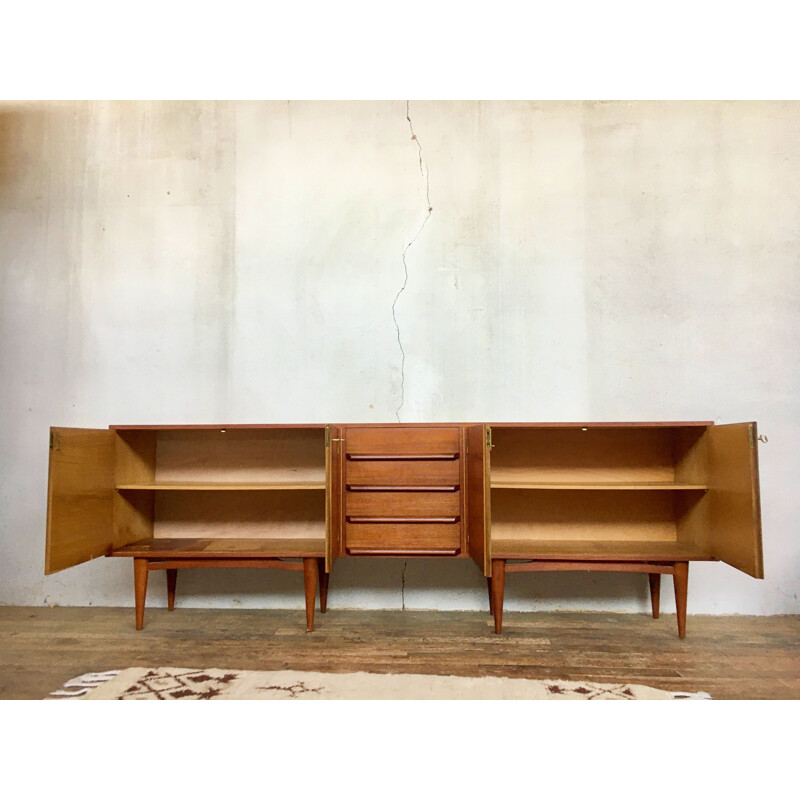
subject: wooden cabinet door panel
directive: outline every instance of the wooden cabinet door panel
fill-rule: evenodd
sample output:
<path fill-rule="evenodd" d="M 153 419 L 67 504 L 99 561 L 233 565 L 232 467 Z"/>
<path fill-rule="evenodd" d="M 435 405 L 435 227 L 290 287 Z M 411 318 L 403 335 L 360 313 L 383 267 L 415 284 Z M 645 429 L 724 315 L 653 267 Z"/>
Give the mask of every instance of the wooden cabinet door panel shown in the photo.
<path fill-rule="evenodd" d="M 49 466 L 45 574 L 51 574 L 110 552 L 114 544 L 113 520 L 115 435 L 111 430 L 98 429 L 51 428 L 51 444 Z"/>
<path fill-rule="evenodd" d="M 764 578 L 758 469 L 756 422 L 712 426 L 708 428 L 709 476 L 709 505 L 710 521 L 709 544 L 713 556 L 756 578 Z"/>

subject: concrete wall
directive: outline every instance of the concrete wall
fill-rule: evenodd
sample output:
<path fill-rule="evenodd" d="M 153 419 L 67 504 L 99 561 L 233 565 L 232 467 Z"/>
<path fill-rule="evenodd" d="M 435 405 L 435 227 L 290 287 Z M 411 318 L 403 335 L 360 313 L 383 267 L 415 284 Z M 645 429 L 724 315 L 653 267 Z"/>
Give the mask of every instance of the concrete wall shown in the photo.
<path fill-rule="evenodd" d="M 43 573 L 49 425 L 98 427 L 126 423 L 539 420 L 756 419 L 771 441 L 760 449 L 766 581 L 756 581 L 722 564 L 694 565 L 690 577 L 690 612 L 774 614 L 799 611 L 800 347 L 800 105 L 796 103 L 411 102 L 390 102 L 117 102 L 7 104 L 0 106 L 0 383 L 0 603 L 132 605 L 132 574 L 128 561 L 100 559 L 45 579 Z M 486 584 L 471 561 L 369 561 L 339 561 L 332 580 L 332 606 L 484 609 Z M 507 608 L 646 609 L 643 577 L 607 574 L 517 575 L 507 586 Z M 184 572 L 178 594 L 186 606 L 301 606 L 300 583 L 292 573 L 232 570 Z M 160 576 L 153 576 L 150 603 L 165 604 Z M 673 605 L 667 584 L 663 606 Z"/>

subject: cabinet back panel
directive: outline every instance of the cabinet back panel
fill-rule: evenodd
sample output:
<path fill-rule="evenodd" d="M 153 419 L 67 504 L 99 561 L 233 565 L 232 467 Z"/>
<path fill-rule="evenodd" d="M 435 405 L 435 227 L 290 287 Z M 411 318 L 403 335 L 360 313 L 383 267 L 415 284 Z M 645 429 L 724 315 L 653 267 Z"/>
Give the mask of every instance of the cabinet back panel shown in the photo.
<path fill-rule="evenodd" d="M 154 534 L 155 538 L 307 538 L 317 536 L 323 541 L 325 537 L 325 492 L 318 490 L 298 490 L 282 492 L 156 492 Z"/>
<path fill-rule="evenodd" d="M 295 429 L 251 430 L 229 429 L 224 433 L 218 430 L 162 431 L 158 432 L 155 481 L 221 481 L 262 482 L 286 480 L 325 482 L 325 454 L 324 431 L 313 429 Z"/>
<path fill-rule="evenodd" d="M 590 482 L 615 481 L 643 482 L 648 481 L 675 481 L 676 467 L 689 445 L 698 435 L 697 430 L 665 427 L 651 428 L 589 428 L 585 432 L 579 428 L 554 429 L 504 428 L 492 429 L 491 480 Z"/>
<path fill-rule="evenodd" d="M 632 492 L 594 491 L 560 491 L 500 490 L 491 490 L 492 521 L 491 526 L 491 539 L 518 539 L 621 541 L 677 541 L 677 526 L 673 492 L 642 491 Z"/>

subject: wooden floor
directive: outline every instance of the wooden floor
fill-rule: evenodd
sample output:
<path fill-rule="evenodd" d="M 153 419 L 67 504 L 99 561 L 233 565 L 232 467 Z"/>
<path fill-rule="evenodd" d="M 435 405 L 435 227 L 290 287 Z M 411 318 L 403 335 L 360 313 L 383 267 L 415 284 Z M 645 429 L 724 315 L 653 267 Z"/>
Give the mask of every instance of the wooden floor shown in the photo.
<path fill-rule="evenodd" d="M 641 683 L 668 690 L 707 691 L 716 699 L 800 699 L 800 616 L 689 616 L 686 640 L 678 639 L 674 614 L 654 620 L 646 615 L 598 613 L 504 613 L 504 634 L 494 635 L 488 613 L 421 611 L 332 611 L 317 615 L 315 633 L 305 633 L 303 611 L 265 610 L 147 609 L 144 631 L 134 631 L 134 610 L 113 608 L 40 608 L 0 607 L 0 699 L 40 699 L 78 674 L 137 666 L 173 666 L 262 670 L 285 669 L 339 672 L 355 671 L 499 676 Z"/>

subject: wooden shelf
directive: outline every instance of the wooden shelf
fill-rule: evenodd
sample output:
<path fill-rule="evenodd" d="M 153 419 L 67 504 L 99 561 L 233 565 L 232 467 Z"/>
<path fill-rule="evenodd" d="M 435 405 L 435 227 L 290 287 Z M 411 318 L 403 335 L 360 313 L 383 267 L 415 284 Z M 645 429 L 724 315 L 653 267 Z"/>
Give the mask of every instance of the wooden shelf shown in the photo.
<path fill-rule="evenodd" d="M 117 556 L 159 558 L 189 557 L 194 558 L 211 558 L 320 557 L 324 555 L 325 544 L 324 535 L 319 537 L 283 538 L 150 538 L 115 549 L 110 555 Z"/>
<path fill-rule="evenodd" d="M 568 490 L 574 490 L 581 491 L 585 490 L 636 491 L 668 490 L 677 491 L 706 491 L 709 487 L 703 484 L 664 482 L 660 481 L 652 482 L 605 481 L 601 482 L 549 482 L 500 479 L 491 481 L 491 488 L 496 489 Z"/>
<path fill-rule="evenodd" d="M 272 491 L 295 490 L 325 490 L 325 481 L 308 481 L 246 482 L 175 482 L 128 483 L 119 485 L 115 488 L 120 491 Z"/>
<path fill-rule="evenodd" d="M 496 538 L 492 540 L 491 551 L 492 558 L 560 560 L 577 559 L 588 561 L 652 560 L 656 561 L 699 560 L 714 560 L 708 551 L 689 543 L 672 541 L 589 541 Z"/>

